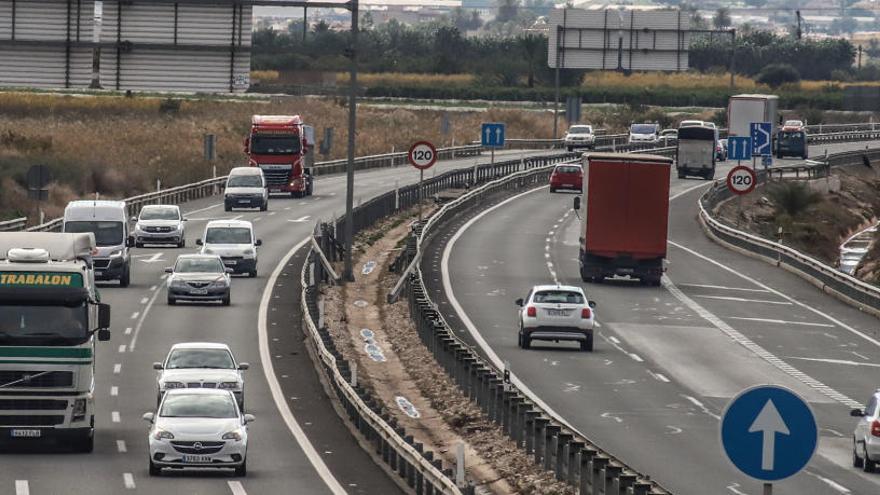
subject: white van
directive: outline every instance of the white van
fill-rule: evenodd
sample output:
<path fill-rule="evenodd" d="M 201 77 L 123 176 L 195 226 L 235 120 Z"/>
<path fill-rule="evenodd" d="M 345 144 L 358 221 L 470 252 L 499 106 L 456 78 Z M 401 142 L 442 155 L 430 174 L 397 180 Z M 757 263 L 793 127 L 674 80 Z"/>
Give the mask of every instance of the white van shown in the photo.
<path fill-rule="evenodd" d="M 257 277 L 257 248 L 262 245 L 262 241 L 255 238 L 252 222 L 243 220 L 214 220 L 207 223 L 203 239 L 197 239 L 196 244 L 202 246 L 200 254 L 215 254 L 220 256 L 225 266 L 232 269 L 234 273 L 245 273 L 252 277 Z"/>
<path fill-rule="evenodd" d="M 660 128 L 659 124 L 651 123 L 636 123 L 631 125 L 628 140 L 628 144 L 645 143 L 649 143 L 653 144 L 659 142 L 659 136 Z"/>
<path fill-rule="evenodd" d="M 129 248 L 134 245 L 134 237 L 129 234 L 125 201 L 80 200 L 69 202 L 64 212 L 62 231 L 66 233 L 79 233 L 90 232 L 94 234 L 98 253 L 93 257 L 94 267 L 95 280 L 119 280 L 121 287 L 126 287 L 130 284 L 131 261 Z"/>
<path fill-rule="evenodd" d="M 268 188 L 263 171 L 260 167 L 235 167 L 230 172 L 228 176 L 225 189 L 224 202 L 225 211 L 230 211 L 235 207 L 259 208 L 261 212 L 267 210 L 269 197 Z"/>

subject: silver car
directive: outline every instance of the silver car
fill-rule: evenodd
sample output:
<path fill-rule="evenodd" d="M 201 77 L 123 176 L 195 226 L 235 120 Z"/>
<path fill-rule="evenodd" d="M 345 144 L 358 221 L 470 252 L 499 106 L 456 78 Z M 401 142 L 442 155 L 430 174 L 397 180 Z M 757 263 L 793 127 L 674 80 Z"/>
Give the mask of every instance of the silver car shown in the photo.
<path fill-rule="evenodd" d="M 216 343 L 194 342 L 175 344 L 170 350 L 164 361 L 154 363 L 153 367 L 157 372 L 157 404 L 161 402 L 162 397 L 167 391 L 182 388 L 213 388 L 232 391 L 240 408 L 244 409 L 244 371 L 250 368 L 248 363 L 236 361 L 230 349 L 226 344 Z"/>
<path fill-rule="evenodd" d="M 146 244 L 173 244 L 180 248 L 185 247 L 185 224 L 186 220 L 181 214 L 179 207 L 175 205 L 148 205 L 143 207 L 138 217 L 134 217 L 131 221 L 136 222 L 134 230 L 135 246 L 142 247 Z"/>
<path fill-rule="evenodd" d="M 851 412 L 851 416 L 860 418 L 853 433 L 853 467 L 861 468 L 866 472 L 874 472 L 880 459 L 880 388 L 870 397 L 864 410 L 854 408 Z"/>
<path fill-rule="evenodd" d="M 231 274 L 233 269 L 225 267 L 220 257 L 214 254 L 188 254 L 179 256 L 174 266 L 166 268 L 165 272 L 169 274 L 167 278 L 167 301 L 169 305 L 173 305 L 180 301 L 200 302 L 207 301 L 219 301 L 225 306 L 229 306 L 231 302 Z"/>

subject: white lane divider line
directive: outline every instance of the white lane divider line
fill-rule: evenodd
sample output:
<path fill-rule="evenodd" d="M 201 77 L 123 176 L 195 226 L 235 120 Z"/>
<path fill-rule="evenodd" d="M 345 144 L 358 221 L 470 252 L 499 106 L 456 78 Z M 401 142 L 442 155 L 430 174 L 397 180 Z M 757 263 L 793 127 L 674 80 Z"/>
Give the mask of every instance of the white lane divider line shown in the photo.
<path fill-rule="evenodd" d="M 111 419 L 113 423 L 119 423 L 120 421 L 120 413 L 117 411 L 112 411 L 111 414 Z"/>
<path fill-rule="evenodd" d="M 729 319 L 767 323 L 783 325 L 804 326 L 810 326 L 830 328 L 834 328 L 835 326 L 830 324 L 790 321 L 784 320 L 760 318 L 742 317 L 726 317 Z"/>
<path fill-rule="evenodd" d="M 621 341 L 614 336 L 609 336 L 608 339 L 613 343 L 617 345 L 620 345 Z"/>
<path fill-rule="evenodd" d="M 259 222 L 262 220 L 262 217 L 256 217 L 252 220 L 254 223 Z"/>
<path fill-rule="evenodd" d="M 153 291 L 157 290 L 158 286 L 156 285 L 152 285 L 154 286 L 151 286 L 149 290 L 152 291 Z"/>
<path fill-rule="evenodd" d="M 29 484 L 28 480 L 15 480 L 15 491 L 16 495 L 30 495 L 29 488 Z"/>
<path fill-rule="evenodd" d="M 714 285 L 699 284 L 685 283 L 679 283 L 678 286 L 681 287 L 689 287 L 696 288 L 713 289 L 724 290 L 739 291 L 750 292 L 765 293 L 769 293 L 770 291 L 763 289 L 740 288 L 738 287 L 730 287 Z"/>
<path fill-rule="evenodd" d="M 203 208 L 190 211 L 185 213 L 185 217 L 186 215 L 188 219 L 190 222 L 198 219 L 190 218 L 187 216 L 190 215 L 194 213 L 198 213 L 211 209 L 224 205 L 222 203 L 218 203 L 218 204 L 211 205 Z"/>
<path fill-rule="evenodd" d="M 752 299 L 748 299 L 736 297 L 726 296 L 698 295 L 695 295 L 695 297 L 706 299 L 723 300 L 727 301 L 742 302 L 765 304 L 782 305 L 792 305 L 792 302 L 782 301 L 760 300 Z"/>
<path fill-rule="evenodd" d="M 634 353 L 629 353 L 629 357 L 638 362 L 643 362 L 644 360 L 638 355 Z"/>
<path fill-rule="evenodd" d="M 136 487 L 132 473 L 124 473 L 123 475 L 123 479 L 124 485 L 126 489 L 135 489 Z"/>
<path fill-rule="evenodd" d="M 132 327 L 126 327 L 124 331 L 125 336 L 126 335 L 130 335 L 132 331 Z"/>
<path fill-rule="evenodd" d="M 114 364 L 113 373 L 116 374 L 120 374 L 121 372 L 121 367 L 122 367 L 121 363 L 116 363 L 118 364 Z"/>
<path fill-rule="evenodd" d="M 656 373 L 650 370 L 646 371 L 655 379 L 664 383 L 669 383 L 670 381 L 666 376 L 660 373 Z"/>
<path fill-rule="evenodd" d="M 240 215 L 227 219 L 230 220 L 238 220 L 242 218 L 243 216 L 244 215 Z"/>
<path fill-rule="evenodd" d="M 270 212 L 269 211 L 268 216 L 272 216 L 276 215 L 277 212 L 276 212 L 272 211 L 274 212 Z"/>
<path fill-rule="evenodd" d="M 119 453 L 125 453 L 127 452 L 127 448 L 126 443 L 124 440 L 118 440 L 116 441 L 117 447 L 117 449 Z"/>
<path fill-rule="evenodd" d="M 138 310 L 138 312 L 134 312 L 131 317 L 132 321 L 133 320 L 137 319 L 140 315 L 141 314 Z"/>
<path fill-rule="evenodd" d="M 133 352 L 135 348 L 138 338 L 140 332 L 147 315 L 155 302 L 158 296 L 160 295 L 160 291 L 156 291 L 150 299 L 146 305 L 140 318 L 135 325 L 134 334 L 130 343 L 129 352 Z"/>
<path fill-rule="evenodd" d="M 287 220 L 288 222 L 301 223 L 307 222 L 310 217 L 311 216 L 306 215 L 296 219 L 289 219 Z"/>
<path fill-rule="evenodd" d="M 821 481 L 837 492 L 841 494 L 850 494 L 851 492 L 849 489 L 831 479 L 822 476 L 808 469 L 803 471 L 810 476 L 814 477 Z"/>
<path fill-rule="evenodd" d="M 240 481 L 228 481 L 228 485 L 233 495 L 247 495 L 247 493 Z"/>
<path fill-rule="evenodd" d="M 125 344 L 121 344 L 118 349 L 119 354 L 120 353 L 124 353 L 126 350 L 126 346 Z"/>
<path fill-rule="evenodd" d="M 119 392 L 118 386 L 111 386 L 110 395 L 113 396 L 118 396 L 118 392 Z"/>
<path fill-rule="evenodd" d="M 290 207 L 285 207 L 284 210 L 286 211 L 288 211 L 292 208 Z"/>
<path fill-rule="evenodd" d="M 701 402 L 697 399 L 691 396 L 685 395 L 682 396 L 694 405 L 702 410 L 706 414 L 716 419 L 717 420 L 721 420 L 721 416 L 712 412 Z"/>
<path fill-rule="evenodd" d="M 825 358 L 812 358 L 806 357 L 788 356 L 788 359 L 794 359 L 815 362 L 819 362 L 829 364 L 839 364 L 843 365 L 856 366 L 871 367 L 880 368 L 880 364 L 867 362 L 864 363 L 855 361 Z"/>
<path fill-rule="evenodd" d="M 870 358 L 866 356 L 855 351 L 850 351 L 852 354 L 866 361 L 870 361 Z"/>
<path fill-rule="evenodd" d="M 140 304 L 146 304 L 149 300 L 149 298 L 148 297 L 144 297 L 140 300 Z"/>

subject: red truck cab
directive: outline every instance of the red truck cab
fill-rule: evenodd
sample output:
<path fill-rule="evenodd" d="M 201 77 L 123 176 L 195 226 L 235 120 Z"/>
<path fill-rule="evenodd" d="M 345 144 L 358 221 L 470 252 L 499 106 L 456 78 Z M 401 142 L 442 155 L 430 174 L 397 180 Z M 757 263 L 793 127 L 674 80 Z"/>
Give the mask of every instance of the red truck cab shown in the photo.
<path fill-rule="evenodd" d="M 305 158 L 309 144 L 306 137 L 302 120 L 298 115 L 289 116 L 279 115 L 253 115 L 250 132 L 244 143 L 244 150 L 248 157 L 248 165 L 258 166 L 263 170 L 270 193 L 285 192 L 295 197 L 312 195 L 313 183 L 310 171 L 305 165 Z"/>
<path fill-rule="evenodd" d="M 575 209 L 581 209 L 580 265 L 581 277 L 586 282 L 602 282 L 605 278 L 617 275 L 638 279 L 644 285 L 660 286 L 666 256 L 669 204 L 669 188 L 672 159 L 656 155 L 617 153 L 590 153 L 584 156 L 583 197 L 575 197 Z"/>

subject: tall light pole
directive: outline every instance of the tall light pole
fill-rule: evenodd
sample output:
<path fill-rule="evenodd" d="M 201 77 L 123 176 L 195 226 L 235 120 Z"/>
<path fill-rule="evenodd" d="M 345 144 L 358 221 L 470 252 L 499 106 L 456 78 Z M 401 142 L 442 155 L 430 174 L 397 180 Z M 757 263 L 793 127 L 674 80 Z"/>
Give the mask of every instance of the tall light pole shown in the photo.
<path fill-rule="evenodd" d="M 353 281 L 352 253 L 353 245 L 353 214 L 354 166 L 355 150 L 357 83 L 357 49 L 358 27 L 358 0 L 351 0 L 351 24 L 350 45 L 347 52 L 350 58 L 349 118 L 348 139 L 347 172 L 346 209 L 344 231 L 344 242 L 345 246 L 344 261 L 344 271 L 343 276 L 346 281 Z"/>

